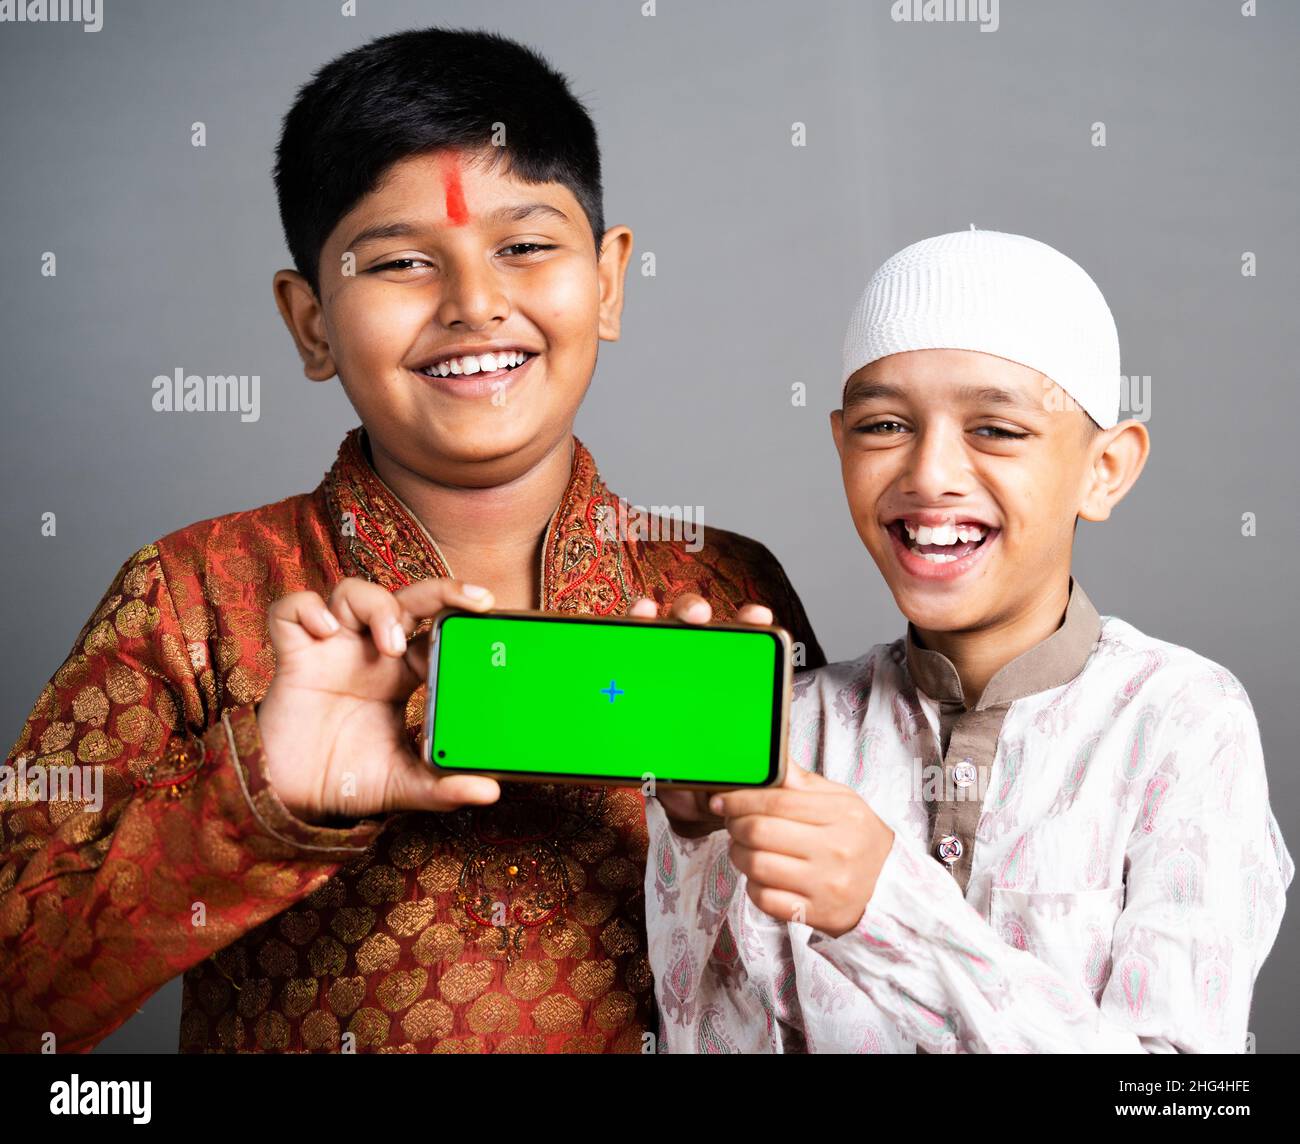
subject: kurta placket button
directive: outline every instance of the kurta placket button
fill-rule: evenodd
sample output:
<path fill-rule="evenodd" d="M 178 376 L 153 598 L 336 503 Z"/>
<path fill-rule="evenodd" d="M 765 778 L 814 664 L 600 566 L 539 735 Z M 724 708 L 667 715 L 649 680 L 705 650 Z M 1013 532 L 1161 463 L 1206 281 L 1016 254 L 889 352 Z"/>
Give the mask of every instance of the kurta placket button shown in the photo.
<path fill-rule="evenodd" d="M 955 664 L 942 653 L 919 645 L 915 626 L 909 622 L 904 647 L 904 664 L 919 705 L 924 694 L 934 706 L 926 706 L 927 738 L 934 742 L 924 744 L 930 758 L 937 756 L 943 789 L 936 793 L 929 782 L 921 790 L 929 826 L 929 852 L 948 869 L 964 894 L 968 889 L 978 848 L 978 830 L 989 771 L 994 767 L 1005 722 L 1015 701 L 1068 683 L 1082 671 L 1098 642 L 1102 625 L 1097 611 L 1072 576 L 1064 622 L 1046 639 L 1003 666 L 988 680 L 970 707 Z M 937 708 L 937 728 L 932 720 Z"/>
<path fill-rule="evenodd" d="M 977 777 L 977 771 L 972 759 L 968 756 L 953 767 L 952 776 L 954 783 L 959 787 L 965 788 L 973 784 Z"/>

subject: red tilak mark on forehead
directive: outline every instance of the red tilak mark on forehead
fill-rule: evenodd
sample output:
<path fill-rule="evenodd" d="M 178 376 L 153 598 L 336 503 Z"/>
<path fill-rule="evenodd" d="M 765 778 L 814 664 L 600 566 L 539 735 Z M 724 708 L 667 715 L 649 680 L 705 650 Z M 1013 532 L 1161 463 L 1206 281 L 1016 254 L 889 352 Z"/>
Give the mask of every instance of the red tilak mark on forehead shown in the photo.
<path fill-rule="evenodd" d="M 445 202 L 448 219 L 451 224 L 459 226 L 469 221 L 469 214 L 465 199 L 461 178 L 459 161 L 454 157 L 444 161 L 442 168 L 442 176 L 445 195 Z"/>

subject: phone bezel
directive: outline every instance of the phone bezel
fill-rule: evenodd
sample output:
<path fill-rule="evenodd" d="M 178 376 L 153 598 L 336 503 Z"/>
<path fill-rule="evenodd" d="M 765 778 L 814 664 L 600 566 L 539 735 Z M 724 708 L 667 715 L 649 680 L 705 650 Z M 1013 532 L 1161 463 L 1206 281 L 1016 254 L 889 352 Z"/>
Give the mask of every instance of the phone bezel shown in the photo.
<path fill-rule="evenodd" d="M 480 775 L 501 781 L 560 782 L 582 785 L 601 785 L 622 787 L 641 786 L 647 780 L 641 777 L 575 775 L 533 771 L 495 771 L 447 767 L 433 759 L 433 720 L 436 700 L 440 634 L 443 621 L 454 616 L 484 619 L 509 618 L 529 621 L 675 628 L 769 634 L 778 644 L 777 669 L 780 673 L 779 715 L 775 720 L 776 774 L 765 782 L 736 784 L 654 777 L 655 787 L 682 790 L 717 790 L 762 789 L 783 784 L 786 771 L 788 728 L 792 686 L 792 643 L 789 633 L 781 627 L 726 622 L 695 625 L 672 619 L 590 615 L 503 609 L 480 612 L 457 608 L 445 608 L 435 616 L 429 634 L 429 664 L 422 746 L 422 761 L 435 773 Z"/>

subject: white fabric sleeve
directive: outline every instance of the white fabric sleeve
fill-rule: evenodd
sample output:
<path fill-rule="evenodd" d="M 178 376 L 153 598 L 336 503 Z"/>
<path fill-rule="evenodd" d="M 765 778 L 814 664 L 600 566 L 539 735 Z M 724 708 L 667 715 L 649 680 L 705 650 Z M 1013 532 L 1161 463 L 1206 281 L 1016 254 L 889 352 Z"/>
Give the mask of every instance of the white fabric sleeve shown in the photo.
<path fill-rule="evenodd" d="M 778 985 L 791 973 L 792 957 L 789 928 L 758 912 L 745 893 L 745 879 L 730 862 L 730 835 L 724 828 L 698 839 L 684 838 L 674 832 L 659 801 L 648 797 L 646 807 L 649 846 L 645 890 L 648 947 L 660 1016 L 658 1051 L 668 1053 L 788 1052 L 802 1050 L 802 1014 Z"/>
<path fill-rule="evenodd" d="M 1244 691 L 1240 699 L 1219 699 L 1193 736 L 1173 730 L 1174 744 L 1161 743 L 1128 841 L 1124 904 L 1111 937 L 1111 968 L 1099 1000 L 1028 950 L 1009 945 L 967 901 L 950 873 L 915 844 L 897 835 L 859 926 L 837 939 L 813 930 L 808 946 L 833 964 L 897 1021 L 903 1031 L 931 1052 L 1245 1052 L 1251 995 L 1260 966 L 1275 940 L 1294 867 L 1271 812 L 1258 728 Z"/>

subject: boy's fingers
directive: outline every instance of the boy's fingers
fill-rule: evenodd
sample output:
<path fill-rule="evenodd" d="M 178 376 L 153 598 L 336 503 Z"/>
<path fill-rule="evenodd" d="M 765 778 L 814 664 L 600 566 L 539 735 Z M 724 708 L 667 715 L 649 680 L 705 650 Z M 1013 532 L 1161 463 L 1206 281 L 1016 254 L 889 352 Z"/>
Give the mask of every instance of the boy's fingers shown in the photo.
<path fill-rule="evenodd" d="M 447 812 L 465 805 L 486 805 L 496 802 L 500 796 L 500 786 L 495 780 L 484 776 L 456 774 L 437 774 L 413 758 L 410 767 L 401 772 L 393 792 L 391 809 Z"/>
<path fill-rule="evenodd" d="M 737 611 L 737 622 L 759 626 L 771 626 L 775 620 L 771 609 L 764 605 L 756 604 L 745 604 Z"/>
<path fill-rule="evenodd" d="M 709 622 L 713 617 L 712 607 L 705 598 L 696 593 L 685 593 L 674 600 L 669 609 L 669 617 L 684 622 L 701 624 Z M 758 626 L 772 626 L 774 619 L 771 609 L 762 604 L 745 604 L 737 611 L 737 621 Z M 658 605 L 651 598 L 641 598 L 629 609 L 629 615 L 645 618 L 655 618 L 658 614 Z"/>
<path fill-rule="evenodd" d="M 403 607 L 390 592 L 380 586 L 356 577 L 348 577 L 339 582 L 331 594 L 329 604 L 330 610 L 343 626 L 355 632 L 369 629 L 376 647 L 383 653 L 394 656 L 404 654 L 407 645 L 406 628 L 410 619 L 403 614 Z"/>
<path fill-rule="evenodd" d="M 289 634 L 285 627 L 300 626 L 315 638 L 327 638 L 341 630 L 340 624 L 330 611 L 320 595 L 310 590 L 288 594 L 276 600 L 267 611 L 268 629 L 274 647 L 283 648 L 285 637 Z"/>
<path fill-rule="evenodd" d="M 417 619 L 433 616 L 448 605 L 478 611 L 488 610 L 492 606 L 494 597 L 490 589 L 449 578 L 429 578 L 405 586 L 397 591 L 394 596 L 404 610 Z"/>
<path fill-rule="evenodd" d="M 823 794 L 780 787 L 725 792 L 710 799 L 710 810 L 730 819 L 750 815 L 763 815 L 805 823 L 825 825 L 837 820 L 836 810 L 832 801 Z"/>
<path fill-rule="evenodd" d="M 699 624 L 708 623 L 712 617 L 712 608 L 704 598 L 696 593 L 685 593 L 674 600 L 671 606 L 669 614 L 671 618 L 685 622 Z"/>
<path fill-rule="evenodd" d="M 729 851 L 732 864 L 750 879 L 766 887 L 798 893 L 806 891 L 813 871 L 807 859 L 783 853 L 762 849 L 755 849 L 737 841 L 733 839 Z"/>
<path fill-rule="evenodd" d="M 748 815 L 726 820 L 726 828 L 733 841 L 751 849 L 802 859 L 810 859 L 817 854 L 822 835 L 821 825 L 762 815 Z"/>
<path fill-rule="evenodd" d="M 747 887 L 747 894 L 757 907 L 771 917 L 781 922 L 799 922 L 807 925 L 808 900 L 802 896 L 783 890 L 766 887 L 760 883 L 750 882 Z"/>
<path fill-rule="evenodd" d="M 785 789 L 815 793 L 827 793 L 833 788 L 848 789 L 837 783 L 814 771 L 808 770 L 791 761 L 787 766 L 782 786 L 774 789 Z"/>

